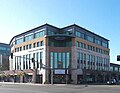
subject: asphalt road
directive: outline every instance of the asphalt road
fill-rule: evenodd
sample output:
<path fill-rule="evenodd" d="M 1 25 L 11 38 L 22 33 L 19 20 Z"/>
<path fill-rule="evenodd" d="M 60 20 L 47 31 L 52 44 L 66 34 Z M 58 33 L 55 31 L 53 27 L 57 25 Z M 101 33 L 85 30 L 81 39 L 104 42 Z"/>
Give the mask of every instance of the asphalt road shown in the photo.
<path fill-rule="evenodd" d="M 88 87 L 86 87 L 83 85 L 42 85 L 26 84 L 10 84 L 4 83 L 6 84 L 2 83 L 2 85 L 0 82 L 0 93 L 120 93 L 120 85 L 88 85 Z"/>

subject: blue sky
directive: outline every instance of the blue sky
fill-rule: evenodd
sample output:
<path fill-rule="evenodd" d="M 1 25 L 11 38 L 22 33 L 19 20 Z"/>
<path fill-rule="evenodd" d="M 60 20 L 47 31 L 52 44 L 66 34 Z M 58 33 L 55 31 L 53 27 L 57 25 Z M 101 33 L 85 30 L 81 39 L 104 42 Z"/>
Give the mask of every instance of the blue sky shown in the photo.
<path fill-rule="evenodd" d="M 111 58 L 110 62 L 120 64 L 120 62 L 118 62 L 116 61 L 116 57 L 119 53 L 120 55 L 120 41 L 119 43 L 120 37 L 120 0 L 0 0 L 0 33 L 1 31 L 0 38 L 0 42 L 7 43 L 9 43 L 12 37 L 16 35 L 26 31 L 43 24 L 48 23 L 55 26 L 62 28 L 63 27 L 74 23 L 87 29 L 106 38 L 110 40 L 110 54 Z"/>

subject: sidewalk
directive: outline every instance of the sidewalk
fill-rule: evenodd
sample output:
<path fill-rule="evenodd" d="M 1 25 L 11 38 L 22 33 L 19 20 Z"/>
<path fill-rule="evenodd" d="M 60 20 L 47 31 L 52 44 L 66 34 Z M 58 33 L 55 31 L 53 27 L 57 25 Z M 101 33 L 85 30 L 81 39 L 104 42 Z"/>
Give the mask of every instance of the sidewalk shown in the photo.
<path fill-rule="evenodd" d="M 17 84 L 22 85 L 31 85 L 44 86 L 62 86 L 60 87 L 64 86 L 63 87 L 65 86 L 70 87 L 74 86 L 78 87 L 83 86 L 84 87 L 86 85 L 81 85 L 69 84 L 45 84 L 33 83 L 24 83 L 12 82 L 0 82 L 0 85 L 12 85 L 10 84 L 14 85 L 13 84 L 19 85 Z"/>
<path fill-rule="evenodd" d="M 14 84 L 27 85 L 42 85 L 43 86 L 47 84 L 43 84 L 33 83 L 24 83 L 12 82 L 0 82 L 0 86 L 2 84 L 3 85 Z"/>

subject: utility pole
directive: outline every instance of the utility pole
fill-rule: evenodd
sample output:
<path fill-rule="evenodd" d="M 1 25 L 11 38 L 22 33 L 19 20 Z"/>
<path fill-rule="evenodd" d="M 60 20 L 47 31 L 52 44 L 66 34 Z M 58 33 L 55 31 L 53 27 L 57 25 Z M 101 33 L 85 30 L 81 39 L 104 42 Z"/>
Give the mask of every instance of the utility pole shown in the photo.
<path fill-rule="evenodd" d="M 68 78 L 67 73 L 67 69 L 65 69 L 65 73 L 66 79 L 66 83 L 67 85 Z"/>

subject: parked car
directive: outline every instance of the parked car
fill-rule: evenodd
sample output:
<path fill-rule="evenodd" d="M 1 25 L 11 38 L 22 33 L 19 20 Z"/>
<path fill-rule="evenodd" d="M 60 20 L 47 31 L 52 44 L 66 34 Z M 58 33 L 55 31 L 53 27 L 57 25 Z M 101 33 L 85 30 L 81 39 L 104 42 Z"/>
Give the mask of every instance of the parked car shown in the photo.
<path fill-rule="evenodd" d="M 118 85 L 120 85 L 120 80 L 119 80 L 115 83 Z"/>
<path fill-rule="evenodd" d="M 117 84 L 117 81 L 114 79 L 107 81 L 108 86 L 109 85 L 113 85 Z"/>

